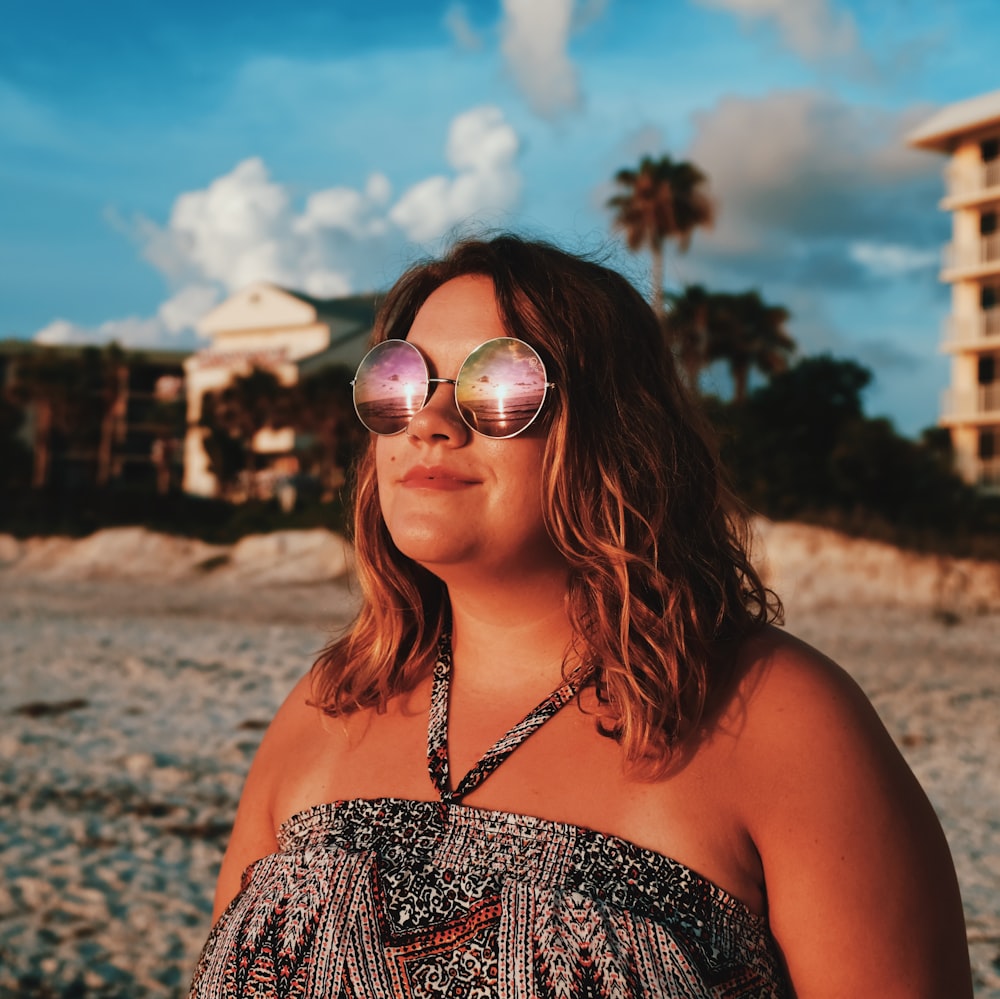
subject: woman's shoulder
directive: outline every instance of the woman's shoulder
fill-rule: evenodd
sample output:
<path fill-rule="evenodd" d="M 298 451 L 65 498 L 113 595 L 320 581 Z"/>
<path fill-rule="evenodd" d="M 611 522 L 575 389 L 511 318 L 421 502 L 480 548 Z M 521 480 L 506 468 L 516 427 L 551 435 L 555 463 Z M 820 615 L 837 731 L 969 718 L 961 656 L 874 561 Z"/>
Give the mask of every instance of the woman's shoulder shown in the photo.
<path fill-rule="evenodd" d="M 846 670 L 824 653 L 778 625 L 769 624 L 752 633 L 744 640 L 737 657 L 742 680 L 755 683 L 767 678 L 782 685 L 788 683 L 809 683 L 814 682 L 840 684 L 846 681 L 853 684 Z"/>
<path fill-rule="evenodd" d="M 748 640 L 740 654 L 740 686 L 718 731 L 733 740 L 731 781 L 746 829 L 761 860 L 767 891 L 770 923 L 799 989 L 825 995 L 830 991 L 829 953 L 852 953 L 852 964 L 832 994 L 894 994 L 962 995 L 967 974 L 961 905 L 947 844 L 933 808 L 865 693 L 844 669 L 817 650 L 778 629 L 770 628 Z M 818 941 L 826 940 L 826 957 L 817 956 Z M 914 991 L 897 991 L 909 980 Z"/>
<path fill-rule="evenodd" d="M 867 695 L 846 670 L 823 653 L 781 629 L 771 626 L 747 639 L 738 656 L 738 685 L 720 727 L 738 742 L 741 777 L 748 790 L 766 788 L 771 804 L 779 790 L 802 803 L 810 796 L 832 796 L 836 788 L 853 783 L 856 793 L 870 786 L 873 774 L 892 785 L 894 794 L 917 784 Z"/>
<path fill-rule="evenodd" d="M 243 793 L 243 800 L 250 798 L 262 804 L 270 815 L 277 789 L 299 770 L 303 762 L 304 751 L 315 743 L 324 726 L 322 713 L 312 700 L 311 673 L 306 673 L 294 684 L 268 725 L 254 758 Z"/>
<path fill-rule="evenodd" d="M 270 723 L 261 744 L 261 751 L 271 753 L 278 752 L 289 740 L 297 741 L 311 728 L 320 724 L 323 714 L 313 698 L 313 675 L 311 670 L 300 677 L 288 693 Z"/>
<path fill-rule="evenodd" d="M 310 671 L 298 680 L 287 695 L 264 733 L 244 785 L 233 829 L 222 865 L 217 887 L 215 911 L 217 916 L 238 890 L 242 873 L 251 862 L 277 849 L 277 832 L 282 820 L 299 809 L 300 804 L 322 800 L 324 764 L 334 746 L 345 740 L 344 727 L 326 715 L 314 700 L 312 676 Z"/>
<path fill-rule="evenodd" d="M 244 785 L 232 831 L 222 863 L 216 889 L 214 919 L 218 917 L 239 890 L 242 874 L 249 864 L 277 849 L 275 814 L 276 797 L 285 777 L 290 774 L 294 777 L 296 761 L 295 746 L 308 732 L 311 725 L 316 724 L 315 710 L 309 707 L 309 679 L 308 674 L 297 682 L 266 730 Z"/>
<path fill-rule="evenodd" d="M 299 678 L 287 695 L 267 728 L 254 761 L 252 775 L 259 780 L 258 790 L 273 804 L 274 798 L 320 762 L 319 757 L 328 759 L 338 746 L 347 744 L 352 729 L 362 722 L 369 712 L 364 710 L 348 715 L 331 715 L 324 710 L 316 695 L 313 671 L 309 671 Z"/>
<path fill-rule="evenodd" d="M 846 669 L 817 649 L 779 627 L 769 625 L 745 640 L 737 656 L 737 691 L 735 701 L 741 715 L 758 738 L 770 734 L 778 740 L 811 731 L 814 725 L 819 724 L 821 733 L 830 724 L 841 725 L 848 722 L 862 728 L 883 728 L 867 696 Z M 770 731 L 778 720 L 783 723 Z"/>

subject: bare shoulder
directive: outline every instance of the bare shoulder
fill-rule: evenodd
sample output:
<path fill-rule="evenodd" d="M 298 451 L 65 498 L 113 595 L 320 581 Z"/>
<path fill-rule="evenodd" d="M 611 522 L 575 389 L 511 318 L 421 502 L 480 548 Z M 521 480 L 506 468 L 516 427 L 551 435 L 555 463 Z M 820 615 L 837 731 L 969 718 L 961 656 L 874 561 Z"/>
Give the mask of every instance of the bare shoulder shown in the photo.
<path fill-rule="evenodd" d="M 737 743 L 738 787 L 745 824 L 762 861 L 771 927 L 785 957 L 797 996 L 963 997 L 971 994 L 962 908 L 950 854 L 934 810 L 863 691 L 843 669 L 815 649 L 775 628 L 750 639 L 743 650 L 743 680 L 728 721 Z"/>
<path fill-rule="evenodd" d="M 777 628 L 769 628 L 747 641 L 741 652 L 741 683 L 724 724 L 737 743 L 736 763 L 747 826 L 765 861 L 768 846 L 776 841 L 782 854 L 787 853 L 790 816 L 813 817 L 829 831 L 851 818 L 865 794 L 907 809 L 925 810 L 926 798 L 865 693 L 843 668 L 817 650 Z"/>
<path fill-rule="evenodd" d="M 745 728 L 745 741 L 754 751 L 749 758 L 770 767 L 769 752 L 785 752 L 799 740 L 812 741 L 837 737 L 841 750 L 860 749 L 863 744 L 871 750 L 881 749 L 897 757 L 890 737 L 866 695 L 845 669 L 818 650 L 778 628 L 770 627 L 746 641 L 740 656 L 741 682 L 732 717 L 738 728 Z M 824 756 L 813 754 L 801 761 L 803 766 L 824 764 Z M 845 744 L 841 741 L 849 734 L 854 736 Z"/>
<path fill-rule="evenodd" d="M 265 734 L 258 753 L 259 764 L 266 767 L 276 764 L 280 767 L 287 763 L 286 755 L 297 753 L 310 736 L 322 731 L 324 714 L 316 705 L 313 699 L 313 675 L 311 671 L 303 675 L 292 688 L 276 713 Z"/>
<path fill-rule="evenodd" d="M 214 919 L 218 917 L 238 892 L 243 873 L 249 864 L 277 850 L 276 829 L 274 818 L 276 794 L 285 781 L 294 777 L 296 762 L 301 757 L 301 748 L 312 743 L 310 735 L 321 731 L 321 713 L 310 704 L 311 674 L 306 673 L 294 686 L 265 732 L 244 785 L 233 828 L 221 866 L 215 894 Z"/>

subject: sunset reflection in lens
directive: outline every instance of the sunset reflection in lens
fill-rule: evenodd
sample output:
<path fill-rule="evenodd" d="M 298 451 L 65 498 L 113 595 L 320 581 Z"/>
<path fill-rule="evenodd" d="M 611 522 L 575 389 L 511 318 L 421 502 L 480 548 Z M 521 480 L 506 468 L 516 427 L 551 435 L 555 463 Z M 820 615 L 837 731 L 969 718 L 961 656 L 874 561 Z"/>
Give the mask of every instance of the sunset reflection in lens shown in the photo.
<path fill-rule="evenodd" d="M 423 406 L 427 398 L 428 376 L 424 360 L 416 347 L 404 340 L 388 340 L 375 346 L 366 356 L 359 367 L 354 384 L 354 404 L 359 418 L 368 429 L 378 434 L 387 435 L 401 432 Z"/>
<path fill-rule="evenodd" d="M 456 399 L 460 412 L 469 425 L 482 434 L 495 438 L 510 437 L 526 429 L 540 412 L 547 391 L 545 370 L 539 355 L 528 344 L 513 338 L 496 338 L 481 345 L 468 356 L 457 377 Z"/>

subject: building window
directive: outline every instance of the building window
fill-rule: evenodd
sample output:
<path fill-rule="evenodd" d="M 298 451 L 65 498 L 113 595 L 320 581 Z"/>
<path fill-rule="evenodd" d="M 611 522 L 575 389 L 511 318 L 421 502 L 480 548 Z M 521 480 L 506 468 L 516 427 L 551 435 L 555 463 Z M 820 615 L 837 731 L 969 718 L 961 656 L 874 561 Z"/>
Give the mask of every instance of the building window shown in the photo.
<path fill-rule="evenodd" d="M 1000 138 L 991 138 L 980 142 L 981 157 L 984 163 L 988 163 L 1000 159 Z"/>
<path fill-rule="evenodd" d="M 982 212 L 980 216 L 980 234 L 983 236 L 993 235 L 997 230 L 997 214 L 994 210 L 987 212 Z"/>
<path fill-rule="evenodd" d="M 978 360 L 978 384 L 983 386 L 990 385 L 995 381 L 996 364 L 994 355 L 983 355 Z"/>
<path fill-rule="evenodd" d="M 979 431 L 978 452 L 978 456 L 980 460 L 987 461 L 994 459 L 1000 451 L 1000 447 L 998 447 L 998 432 L 996 428 L 984 428 Z"/>
<path fill-rule="evenodd" d="M 982 313 L 983 333 L 987 336 L 1000 336 L 1000 285 L 992 284 L 984 284 L 980 290 L 980 305 Z"/>

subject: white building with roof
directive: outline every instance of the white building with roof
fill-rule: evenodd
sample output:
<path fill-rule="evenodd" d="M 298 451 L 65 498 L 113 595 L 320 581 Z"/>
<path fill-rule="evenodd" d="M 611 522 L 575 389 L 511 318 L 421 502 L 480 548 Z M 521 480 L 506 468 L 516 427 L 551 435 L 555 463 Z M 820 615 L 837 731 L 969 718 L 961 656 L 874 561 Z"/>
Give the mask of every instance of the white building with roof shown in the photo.
<path fill-rule="evenodd" d="M 952 216 L 952 241 L 944 247 L 941 280 L 952 285 L 952 305 L 943 336 L 942 349 L 951 355 L 951 380 L 943 399 L 940 424 L 950 429 L 959 472 L 966 481 L 992 491 L 1000 491 L 1000 90 L 945 107 L 909 136 L 910 145 L 949 156 L 945 171 L 945 194 L 939 205 Z"/>
<path fill-rule="evenodd" d="M 262 281 L 239 291 L 207 313 L 198 325 L 199 332 L 211 338 L 211 344 L 188 357 L 184 362 L 187 398 L 187 430 L 184 455 L 184 490 L 203 496 L 215 496 L 219 488 L 203 444 L 206 431 L 200 424 L 204 395 L 225 388 L 234 376 L 248 374 L 253 367 L 271 370 L 285 386 L 297 383 L 303 372 L 340 364 L 355 368 L 365 351 L 373 323 L 376 299 L 372 294 L 338 299 L 319 299 Z M 256 453 L 271 457 L 291 453 L 294 447 L 294 429 L 259 432 L 251 443 Z"/>

